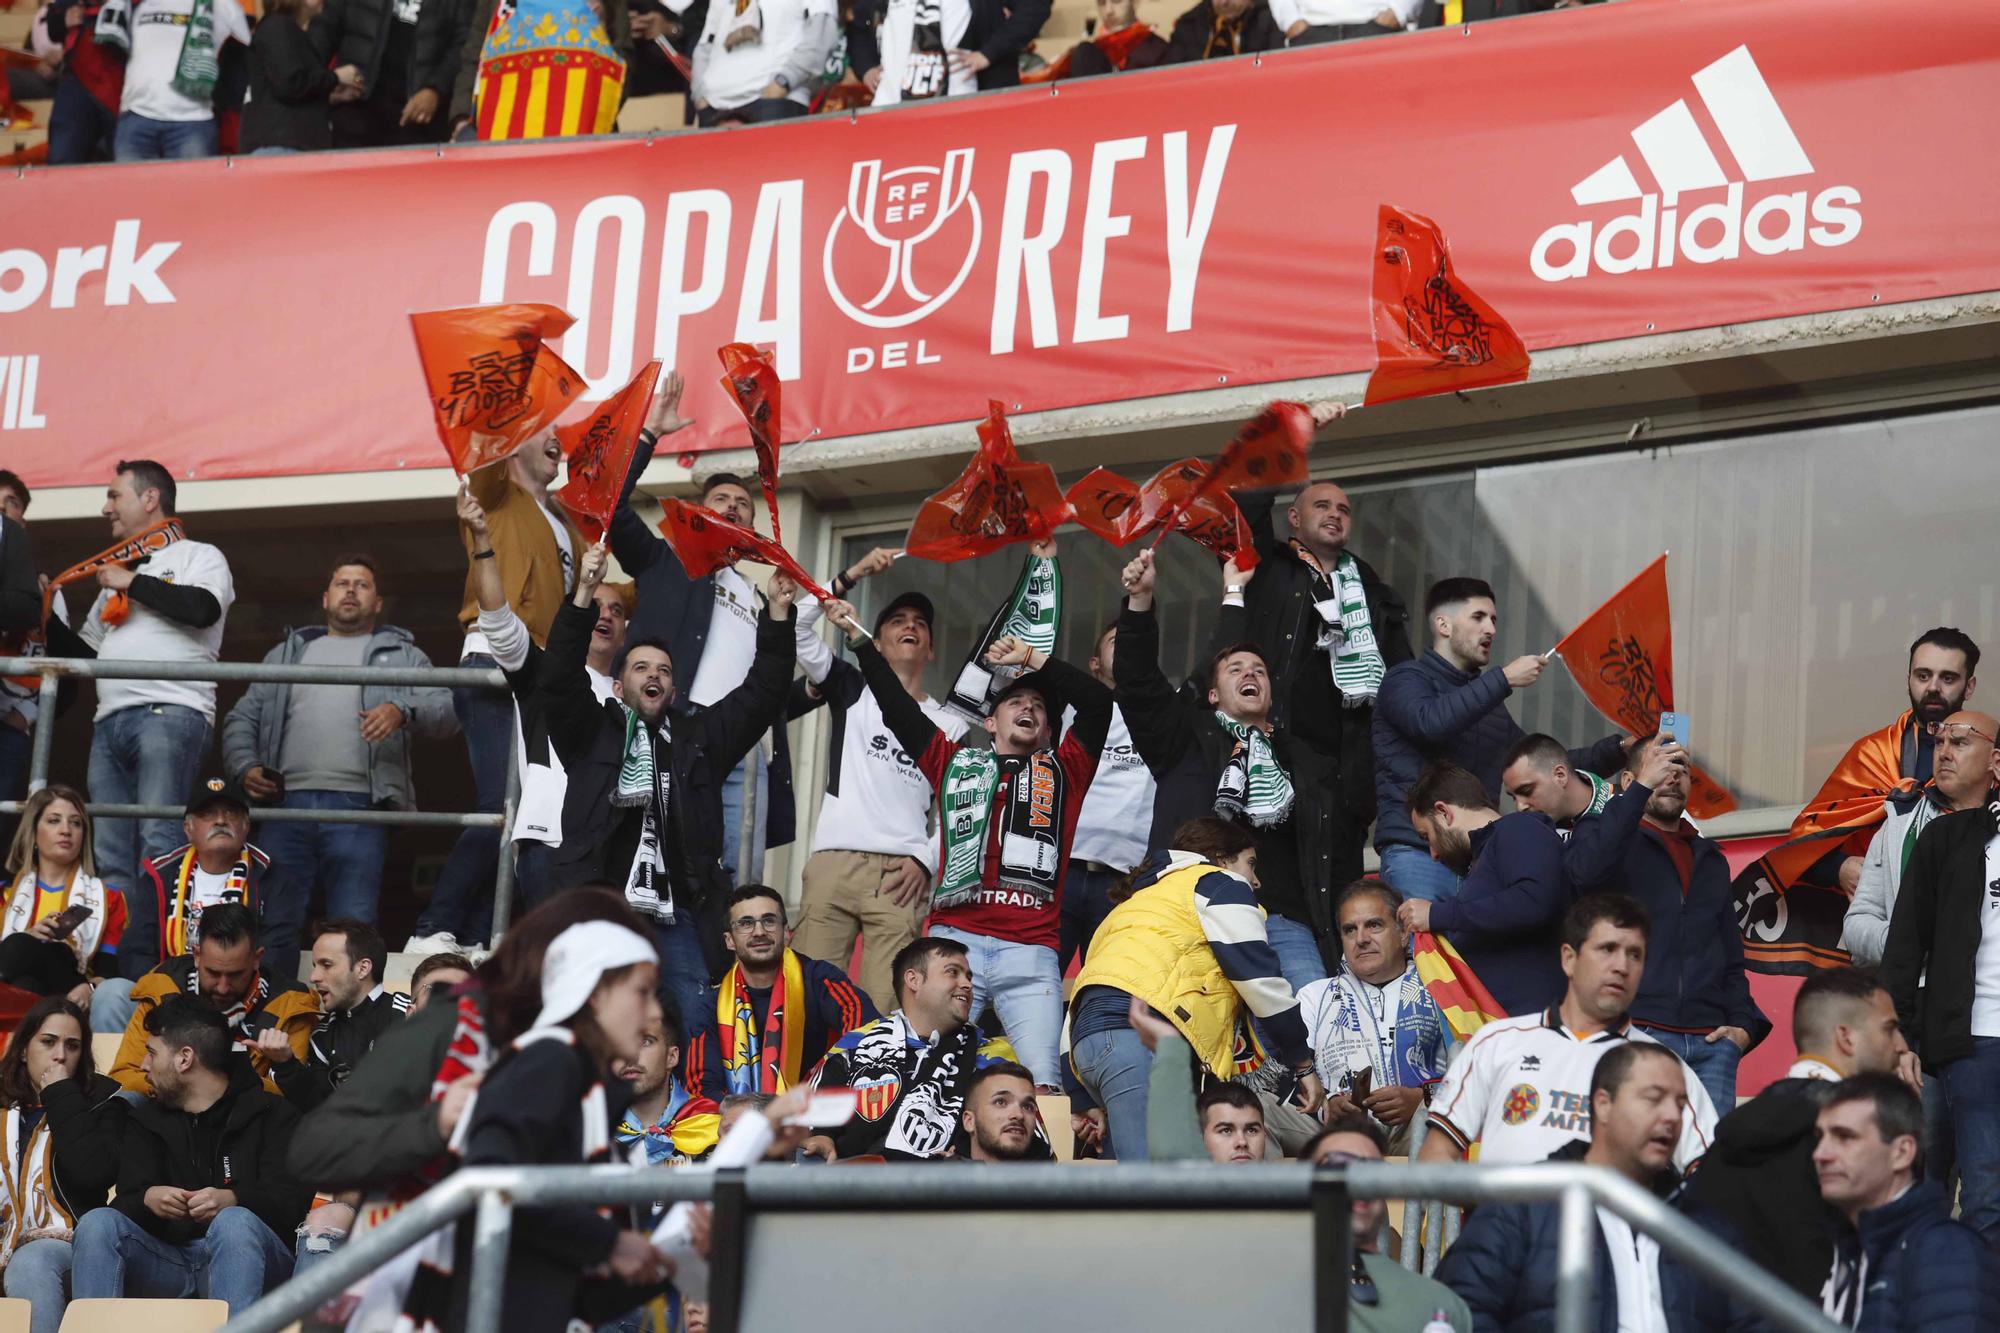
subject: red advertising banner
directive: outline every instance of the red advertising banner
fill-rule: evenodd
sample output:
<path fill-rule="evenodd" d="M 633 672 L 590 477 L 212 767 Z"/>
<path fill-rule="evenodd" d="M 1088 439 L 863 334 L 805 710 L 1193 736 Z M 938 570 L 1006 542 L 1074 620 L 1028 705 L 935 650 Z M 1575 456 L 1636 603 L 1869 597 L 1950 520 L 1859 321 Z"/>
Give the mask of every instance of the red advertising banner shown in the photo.
<path fill-rule="evenodd" d="M 1452 240 L 1454 267 L 1536 350 L 1664 331 L 2000 289 L 2000 175 L 1988 170 L 2000 116 L 2000 23 L 1882 0 L 1763 0 L 1735 6 L 1639 0 L 1550 15 L 723 132 L 565 142 L 30 171 L 0 181 L 0 454 L 33 484 L 100 483 L 111 462 L 142 445 L 185 479 L 438 465 L 422 382 L 409 365 L 408 311 L 547 301 L 577 318 L 555 349 L 588 380 L 585 403 L 609 397 L 651 358 L 688 371 L 690 429 L 673 448 L 743 447 L 749 431 L 705 365 L 732 341 L 773 347 L 791 434 L 833 449 L 844 435 L 977 419 L 998 385 L 1019 413 L 1369 368 L 1373 360 L 1368 293 L 1379 203 L 1390 200 L 1433 219 Z"/>

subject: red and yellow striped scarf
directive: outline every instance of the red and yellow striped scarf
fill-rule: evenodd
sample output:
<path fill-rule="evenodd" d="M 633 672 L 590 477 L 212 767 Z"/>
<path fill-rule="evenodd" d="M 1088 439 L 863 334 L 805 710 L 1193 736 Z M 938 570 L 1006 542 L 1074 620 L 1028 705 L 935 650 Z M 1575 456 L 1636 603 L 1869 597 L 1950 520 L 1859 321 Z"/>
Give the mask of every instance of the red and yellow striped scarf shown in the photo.
<path fill-rule="evenodd" d="M 798 955 L 788 948 L 783 953 L 781 975 L 773 988 L 762 1029 L 758 1028 L 748 986 L 740 965 L 732 965 L 718 990 L 717 1027 L 723 1051 L 725 1078 L 732 1093 L 761 1092 L 778 1094 L 792 1087 L 801 1079 L 805 1017 L 808 1002 Z"/>

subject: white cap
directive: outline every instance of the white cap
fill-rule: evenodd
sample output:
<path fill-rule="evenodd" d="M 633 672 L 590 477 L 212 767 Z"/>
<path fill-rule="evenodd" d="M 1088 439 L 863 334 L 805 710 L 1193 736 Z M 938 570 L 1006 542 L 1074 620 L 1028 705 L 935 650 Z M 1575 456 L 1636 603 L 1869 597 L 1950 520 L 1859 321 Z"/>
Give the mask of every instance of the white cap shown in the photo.
<path fill-rule="evenodd" d="M 638 963 L 658 963 L 653 945 L 627 927 L 606 921 L 587 921 L 567 927 L 547 948 L 542 972 L 541 987 L 543 1006 L 535 1027 L 549 1027 L 563 1023 L 584 1008 L 606 972 Z"/>

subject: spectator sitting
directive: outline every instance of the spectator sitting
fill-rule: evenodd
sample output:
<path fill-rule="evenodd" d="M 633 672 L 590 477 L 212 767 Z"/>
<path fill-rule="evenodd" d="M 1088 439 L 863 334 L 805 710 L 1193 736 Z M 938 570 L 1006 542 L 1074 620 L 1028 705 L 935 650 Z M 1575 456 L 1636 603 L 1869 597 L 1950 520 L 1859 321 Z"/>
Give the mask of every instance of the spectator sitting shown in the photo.
<path fill-rule="evenodd" d="M 726 122 L 763 123 L 806 115 L 815 81 L 824 70 L 840 36 L 836 11 L 830 0 L 760 0 L 754 5 L 711 3 L 693 51 L 690 96 L 698 124 L 706 127 Z"/>
<path fill-rule="evenodd" d="M 1500 816 L 1477 777 L 1455 764 L 1440 760 L 1429 766 L 1407 794 L 1406 820 L 1426 839 L 1437 862 L 1461 882 L 1452 896 L 1434 901 L 1420 897 L 1407 898 L 1398 911 L 1401 926 L 1410 931 L 1432 930 L 1447 936 L 1504 1011 L 1513 1016 L 1541 1009 L 1561 996 L 1563 983 L 1553 942 L 1570 896 L 1564 876 L 1563 844 L 1546 816 L 1526 810 Z"/>
<path fill-rule="evenodd" d="M 1417 659 L 1389 668 L 1378 695 L 1372 726 L 1378 810 L 1373 842 L 1381 856 L 1382 878 L 1410 899 L 1447 899 L 1457 888 L 1457 875 L 1424 855 L 1425 838 L 1407 815 L 1408 792 L 1428 763 L 1445 759 L 1473 773 L 1490 806 L 1500 789 L 1504 757 L 1523 733 L 1504 705 L 1509 695 L 1538 681 L 1547 659 L 1530 653 L 1501 666 L 1489 666 L 1498 620 L 1492 588 L 1479 578 L 1448 578 L 1433 585 L 1426 596 L 1425 617 L 1431 636 L 1429 650 Z M 1607 775 L 1617 772 L 1625 759 L 1621 740 L 1615 735 L 1586 750 L 1570 752 L 1572 766 Z"/>
<path fill-rule="evenodd" d="M 324 150 L 333 147 L 330 126 L 331 107 L 358 99 L 362 87 L 359 67 L 347 62 L 331 69 L 326 61 L 327 27 L 320 19 L 326 0 L 271 0 L 252 34 L 249 49 L 249 89 L 241 125 L 240 148 L 244 153 L 273 153 Z"/>
<path fill-rule="evenodd" d="M 415 809 L 410 737 L 445 738 L 457 732 L 449 691 L 443 687 L 302 685 L 280 682 L 254 682 L 223 720 L 224 765 L 250 799 L 290 810 Z M 365 554 L 337 556 L 322 601 L 327 624 L 291 632 L 263 658 L 265 664 L 361 668 L 429 669 L 432 664 L 405 629 L 380 624 L 383 607 L 375 561 Z M 380 825 L 277 822 L 261 828 L 261 844 L 270 857 L 297 878 L 310 901 L 323 901 L 328 916 L 375 923 L 390 830 Z"/>
<path fill-rule="evenodd" d="M 1146 1094 L 1144 1109 L 1147 1159 L 1162 1161 L 1258 1162 L 1279 1154 L 1267 1131 L 1263 1096 L 1244 1083 L 1205 1076 L 1184 1036 L 1170 1022 L 1134 997 L 1127 1008 L 1130 1027 L 1153 1058 L 1144 1075 Z"/>
<path fill-rule="evenodd" d="M 1300 1011 L 1329 1102 L 1327 1118 L 1363 1112 L 1387 1128 L 1386 1140 L 1405 1156 L 1416 1114 L 1444 1073 L 1448 1057 L 1446 1029 L 1435 1000 L 1419 978 L 1407 938 L 1396 918 L 1402 897 L 1380 880 L 1362 879 L 1343 890 L 1335 905 L 1344 955 L 1340 971 L 1330 980 L 1312 983 L 1299 993 Z M 1303 1151 L 1303 1142 L 1290 1142 L 1284 1117 L 1266 1109 L 1282 1147 L 1292 1152 Z"/>
<path fill-rule="evenodd" d="M 685 1080 L 691 1090 L 716 1099 L 733 1092 L 783 1092 L 809 1076 L 834 1041 L 880 1016 L 871 1001 L 838 968 L 785 947 L 786 910 L 778 891 L 753 883 L 736 888 L 727 902 L 725 943 L 736 960 L 721 980 L 713 1023 L 697 1036 Z"/>
<path fill-rule="evenodd" d="M 0 923 L 0 982 L 39 995 L 63 995 L 87 1010 L 92 1000 L 91 964 L 101 948 L 117 948 L 126 919 L 125 895 L 109 890 L 94 874 L 90 818 L 83 796 L 68 786 L 53 783 L 38 790 L 27 802 L 7 856 L 8 886 L 4 921 Z"/>
<path fill-rule="evenodd" d="M 268 1063 L 280 1092 L 304 1113 L 325 1101 L 407 1008 L 407 997 L 385 993 L 380 978 L 388 956 L 385 941 L 372 925 L 360 921 L 334 919 L 318 924 L 312 932 L 311 987 L 318 997 L 320 1016 L 311 1033 L 302 1059 L 295 1059 L 289 1034 L 267 1027 L 257 1034 L 256 1048 Z"/>
<path fill-rule="evenodd" d="M 630 0 L 628 30 L 630 40 L 625 87 L 627 100 L 667 93 L 686 93 L 689 87 L 684 73 L 661 45 L 664 40 L 676 53 L 687 52 L 701 32 L 706 20 L 706 0 L 674 0 L 670 5 L 660 0 Z"/>
<path fill-rule="evenodd" d="M 1628 1023 L 1626 1013 L 1641 984 L 1646 955 L 1648 923 L 1644 910 L 1628 897 L 1600 893 L 1579 899 L 1561 921 L 1561 966 L 1569 982 L 1560 1002 L 1542 1011 L 1486 1023 L 1455 1054 L 1432 1100 L 1428 1133 L 1419 1151 L 1419 1161 L 1462 1160 L 1473 1141 L 1479 1143 L 1482 1164 L 1539 1162 L 1573 1138 L 1589 1136 L 1591 1097 L 1575 1090 L 1588 1086 L 1598 1061 L 1629 1042 L 1656 1045 L 1652 1036 Z M 1682 1096 L 1686 1105 L 1673 1164 L 1683 1170 L 1707 1149 L 1717 1120 L 1714 1109 L 1697 1079 L 1688 1078 Z"/>
<path fill-rule="evenodd" d="M 68 1301 L 75 1221 L 91 1209 L 103 1207 L 117 1178 L 126 1108 L 116 1083 L 94 1070 L 87 1017 L 76 1005 L 57 995 L 39 1000 L 20 1020 L 0 1061 L 0 1097 L 6 1108 L 4 1153 L 0 1153 L 0 1185 L 11 1205 L 0 1218 L 0 1255 L 6 1296 L 30 1301 L 29 1333 L 57 1333 Z"/>
<path fill-rule="evenodd" d="M 1473 1333 L 1472 1315 L 1458 1295 L 1432 1279 L 1421 1276 L 1380 1252 L 1380 1240 L 1388 1205 L 1385 1200 L 1356 1198 L 1352 1206 L 1352 1242 L 1354 1250 L 1348 1297 L 1348 1326 L 1360 1333 L 1398 1333 L 1421 1328 L 1427 1333 Z M 1315 1167 L 1341 1167 L 1353 1162 L 1379 1162 L 1387 1156 L 1388 1138 L 1380 1124 L 1366 1114 L 1352 1113 L 1334 1118 L 1305 1144 L 1299 1157 Z"/>
<path fill-rule="evenodd" d="M 292 1236 L 312 1199 L 312 1189 L 287 1173 L 284 1163 L 299 1111 L 261 1086 L 250 1065 L 234 1049 L 230 1021 L 202 996 L 175 995 L 140 1016 L 146 1041 L 140 1071 L 157 1095 L 129 1109 L 123 1140 L 115 1204 L 86 1214 L 76 1225 L 72 1286 L 75 1299 L 196 1296 L 224 1301 L 233 1319 L 293 1273 Z"/>
<path fill-rule="evenodd" d="M 1272 0 L 1273 19 L 1285 32 L 1289 47 L 1357 39 L 1391 33 L 1415 26 L 1425 0 L 1327 0 Z"/>
<path fill-rule="evenodd" d="M 1203 1146 L 1210 1161 L 1220 1164 L 1261 1162 L 1270 1154 L 1262 1102 L 1255 1092 L 1241 1084 L 1228 1081 L 1212 1081 L 1197 1097 L 1194 1104 Z M 1170 1150 L 1161 1152 L 1161 1160 L 1172 1160 L 1174 1155 Z"/>
<path fill-rule="evenodd" d="M 1107 916 L 1075 985 L 1069 1031 L 1073 1067 L 1082 1088 L 1102 1109 L 1113 1151 L 1121 1161 L 1146 1161 L 1151 1155 L 1148 1135 L 1151 1068 L 1159 1062 L 1147 1029 L 1132 1020 L 1150 1008 L 1166 1016 L 1203 1067 L 1220 1080 L 1256 1069 L 1258 1048 L 1248 1029 L 1253 1016 L 1264 1024 L 1286 1069 L 1307 1089 L 1306 1111 L 1315 1111 L 1323 1095 L 1294 995 L 1279 971 L 1277 955 L 1263 936 L 1263 915 L 1256 903 L 1257 856 L 1250 831 L 1210 815 L 1183 825 L 1172 838 L 1173 851 L 1159 854 L 1142 867 L 1130 896 Z M 1184 1091 L 1186 1070 L 1171 1073 Z"/>
<path fill-rule="evenodd" d="M 979 1068 L 997 1061 L 1015 1062 L 1013 1047 L 1003 1038 L 989 1038 L 969 1020 L 974 982 L 964 946 L 951 939 L 920 937 L 904 949 L 894 963 L 900 1007 L 889 1015 L 847 1033 L 829 1051 L 813 1081 L 814 1090 L 855 1089 L 861 1113 L 832 1133 L 806 1139 L 805 1151 L 828 1160 L 875 1154 L 902 1159 L 926 1159 L 945 1155 L 959 1129 L 969 1078 Z"/>
<path fill-rule="evenodd" d="M 676 1017 L 665 1012 L 656 999 L 649 1007 L 637 1054 L 613 1066 L 613 1074 L 625 1083 L 630 1102 L 613 1135 L 620 1148 L 642 1146 L 644 1162 L 651 1165 L 678 1165 L 706 1158 L 720 1138 L 720 1107 L 707 1097 L 689 1091 L 680 1076 L 683 1052 L 688 1044 Z"/>
<path fill-rule="evenodd" d="M 219 113 L 237 111 L 244 89 L 243 60 L 251 37 L 248 21 L 237 0 L 108 0 L 99 16 L 96 41 L 128 49 L 120 109 L 113 141 L 114 158 L 119 161 L 199 158 L 215 155 L 223 149 L 218 126 Z M 207 26 L 192 21 L 199 15 L 207 17 Z M 121 9 L 123 24 L 111 19 Z"/>
<path fill-rule="evenodd" d="M 860 71 L 878 106 L 1012 86 L 1020 83 L 1020 57 L 1052 13 L 1050 0 L 943 0 L 936 4 L 921 4 L 914 0 L 857 0 L 848 38 L 850 68 Z"/>
<path fill-rule="evenodd" d="M 1587 1141 L 1573 1139 L 1548 1156 L 1550 1161 L 1578 1161 L 1609 1169 L 1652 1193 L 1667 1196 L 1679 1180 L 1673 1164 L 1688 1100 L 1687 1069 L 1669 1050 L 1651 1043 L 1627 1042 L 1615 1046 L 1596 1063 L 1589 1078 Z M 1472 1213 L 1436 1271 L 1438 1280 L 1459 1294 L 1471 1309 L 1476 1329 L 1520 1333 L 1553 1327 L 1557 1297 L 1558 1201 L 1548 1201 L 1485 1204 Z M 1595 1209 L 1593 1310 L 1585 1317 L 1590 1328 L 1650 1328 L 1672 1333 L 1712 1333 L 1756 1330 L 1764 1326 L 1607 1208 Z"/>
<path fill-rule="evenodd" d="M 232 1039 L 248 1047 L 251 1065 L 274 1094 L 279 1087 L 268 1075 L 268 1061 L 258 1043 L 258 1034 L 274 1026 L 287 1037 L 295 1059 L 303 1059 L 319 1012 L 315 996 L 292 977 L 265 966 L 256 917 L 241 903 L 222 903 L 203 913 L 201 937 L 193 952 L 171 958 L 143 976 L 131 992 L 133 1012 L 111 1074 L 126 1090 L 150 1097 L 156 1092 L 145 1070 L 153 1029 L 147 1026 L 147 1014 L 176 996 L 197 995 L 221 1014 Z"/>
<path fill-rule="evenodd" d="M 1860 1074 L 1836 1084 L 1817 1116 L 1818 1141 L 1811 1155 L 1822 1199 L 1842 1216 L 1833 1266 L 1822 1297 L 1825 1313 L 1847 1327 L 1881 1333 L 1933 1333 L 1937 1330 L 1991 1330 L 2000 1325 L 2000 1264 L 1974 1227 L 1951 1217 L 1951 1200 L 1940 1184 L 1921 1178 L 1923 1111 L 1918 1097 L 1902 1081 L 1884 1074 Z"/>
<path fill-rule="evenodd" d="M 334 147 L 389 147 L 443 142 L 448 124 L 447 105 L 457 73 L 459 6 L 440 0 L 330 0 L 327 16 L 334 63 L 355 71 L 356 96 L 336 100 L 332 113 L 331 139 Z"/>
<path fill-rule="evenodd" d="M 761 1111 L 775 1100 L 776 1094 L 754 1093 L 727 1095 L 720 1103 L 720 1113 L 718 1131 L 720 1137 L 727 1137 L 734 1125 L 743 1115 L 753 1111 Z"/>
<path fill-rule="evenodd" d="M 434 1001 L 448 996 L 472 977 L 476 964 L 465 955 L 452 953 L 426 955 L 413 970 L 409 985 L 410 1002 L 407 1017 L 414 1018 Z"/>
<path fill-rule="evenodd" d="M 239 788 L 218 778 L 198 784 L 188 801 L 182 827 L 188 843 L 146 863 L 141 888 L 127 897 L 131 914 L 117 950 L 120 975 L 97 987 L 97 1027 L 108 1032 L 128 1025 L 141 980 L 159 965 L 189 958 L 200 936 L 206 914 L 223 905 L 238 904 L 253 912 L 271 973 L 295 986 L 298 951 L 306 914 L 305 891 L 260 849 L 247 843 L 249 804 Z"/>
<path fill-rule="evenodd" d="M 1024 1161 L 1033 1156 L 1041 1123 L 1033 1077 L 1025 1067 L 1005 1060 L 983 1064 L 968 1080 L 961 1118 L 967 1160 L 984 1163 Z"/>
<path fill-rule="evenodd" d="M 1902 1072 L 1906 1079 L 1915 1074 L 1915 1059 L 1904 1040 L 1891 999 L 1877 976 L 1851 968 L 1816 970 L 1796 992 L 1792 1014 L 1792 1034 L 1798 1057 L 1785 1076 L 1722 1118 L 1687 1192 L 1691 1212 L 1724 1220 L 1747 1256 L 1805 1298 L 1819 1299 L 1834 1257 L 1831 1228 L 1809 1224 L 1821 1208 L 1812 1162 L 1818 1113 L 1835 1085 L 1854 1074 Z"/>
<path fill-rule="evenodd" d="M 1167 63 L 1184 63 L 1280 49 L 1285 45 L 1284 34 L 1263 0 L 1201 0 L 1177 18 L 1170 36 Z"/>
<path fill-rule="evenodd" d="M 1149 68 L 1162 64 L 1168 55 L 1167 43 L 1137 19 L 1135 0 L 1096 0 L 1097 20 L 1096 31 L 1090 39 L 1076 44 L 1057 63 L 1058 69 L 1051 77 L 1058 79 L 1088 77 L 1133 69 Z"/>

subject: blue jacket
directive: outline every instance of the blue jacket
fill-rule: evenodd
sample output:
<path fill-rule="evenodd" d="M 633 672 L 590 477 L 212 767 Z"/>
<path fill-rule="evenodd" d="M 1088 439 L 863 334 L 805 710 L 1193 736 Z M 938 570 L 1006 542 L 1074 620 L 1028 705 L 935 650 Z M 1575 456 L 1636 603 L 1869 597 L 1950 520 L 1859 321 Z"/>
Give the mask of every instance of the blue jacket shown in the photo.
<path fill-rule="evenodd" d="M 1455 897 L 1432 902 L 1429 921 L 1434 932 L 1447 936 L 1494 998 L 1510 1016 L 1532 1013 L 1560 1000 L 1566 986 L 1557 941 L 1559 923 L 1571 900 L 1564 878 L 1563 844 L 1547 816 L 1525 811 L 1506 815 L 1471 834 L 1473 861 Z"/>
<path fill-rule="evenodd" d="M 1421 848 L 1425 846 L 1403 809 L 1406 795 L 1428 761 L 1451 759 L 1477 776 L 1496 802 L 1505 752 L 1524 734 L 1504 705 L 1512 690 L 1500 665 L 1475 675 L 1462 671 L 1433 649 L 1389 669 L 1378 692 L 1372 726 L 1377 804 L 1374 844 L 1378 851 L 1396 843 Z M 1587 748 L 1569 751 L 1572 764 L 1602 775 L 1615 774 L 1624 763 L 1624 752 L 1615 735 Z"/>
<path fill-rule="evenodd" d="M 1550 1333 L 1555 1327 L 1559 1204 L 1552 1202 L 1484 1204 L 1467 1217 L 1459 1237 L 1445 1253 L 1435 1275 L 1437 1280 L 1464 1299 L 1472 1314 L 1472 1333 Z M 1670 1333 L 1750 1333 L 1765 1327 L 1763 1323 L 1663 1251 L 1658 1259 L 1662 1301 Z M 1593 1220 L 1595 1280 L 1589 1327 L 1599 1333 L 1616 1333 L 1618 1326 L 1616 1290 L 1609 1249 L 1600 1226 Z M 1579 1161 L 1588 1145 L 1578 1140 L 1551 1155 L 1550 1161 Z"/>
<path fill-rule="evenodd" d="M 1860 1215 L 1858 1232 L 1843 1226 L 1835 1247 L 1843 1262 L 1852 1262 L 1857 1253 L 1866 1254 L 1866 1281 L 1857 1333 L 1987 1333 L 2000 1328 L 2000 1262 L 1975 1230 L 1951 1218 L 1949 1203 L 1940 1184 L 1920 1180 L 1898 1199 Z"/>

